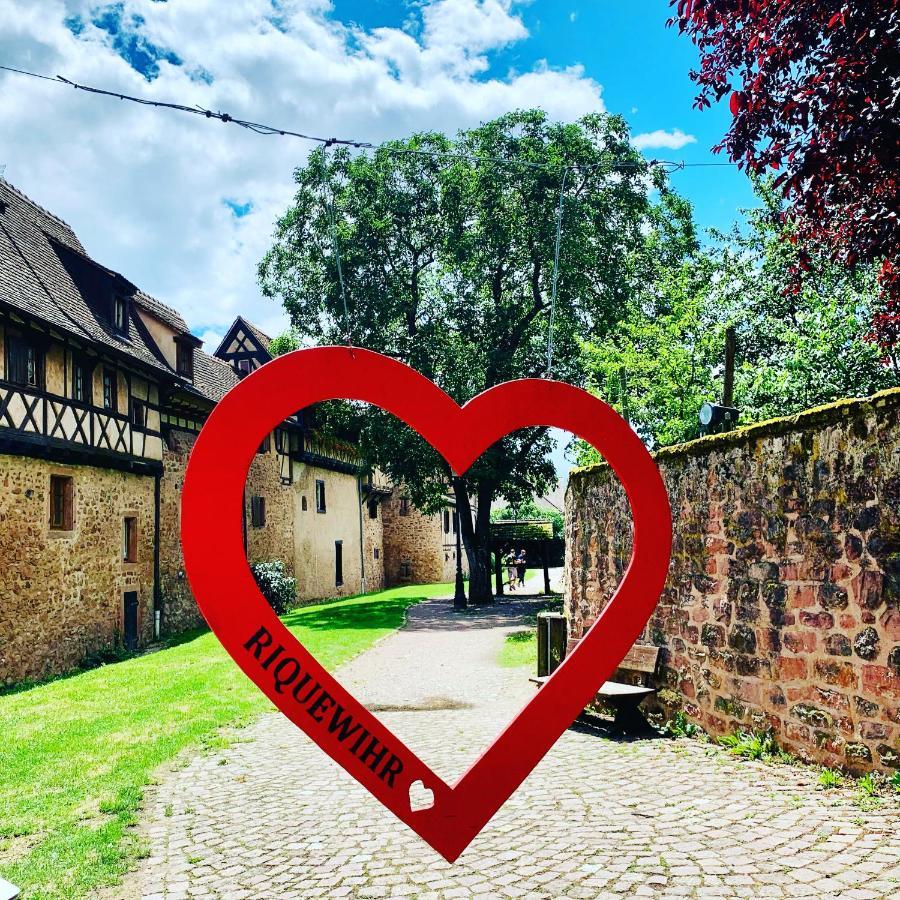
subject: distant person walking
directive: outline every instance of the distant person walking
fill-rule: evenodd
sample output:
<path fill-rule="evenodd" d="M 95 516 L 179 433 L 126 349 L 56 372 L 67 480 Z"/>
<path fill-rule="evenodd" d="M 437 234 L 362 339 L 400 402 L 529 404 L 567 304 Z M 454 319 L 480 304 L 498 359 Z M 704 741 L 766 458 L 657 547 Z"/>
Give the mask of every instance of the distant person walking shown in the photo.
<path fill-rule="evenodd" d="M 513 550 L 511 549 L 507 554 L 504 559 L 507 570 L 507 586 L 510 591 L 514 591 L 517 578 L 516 558 Z"/>
<path fill-rule="evenodd" d="M 518 585 L 524 588 L 527 565 L 526 550 L 523 547 L 515 562 L 515 567 L 518 579 Z"/>

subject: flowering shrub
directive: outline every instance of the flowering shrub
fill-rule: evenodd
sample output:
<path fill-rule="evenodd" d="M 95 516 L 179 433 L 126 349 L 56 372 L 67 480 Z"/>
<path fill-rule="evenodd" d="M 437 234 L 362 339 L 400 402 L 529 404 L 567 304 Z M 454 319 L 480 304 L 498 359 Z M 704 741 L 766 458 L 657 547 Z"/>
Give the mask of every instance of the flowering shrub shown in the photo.
<path fill-rule="evenodd" d="M 285 573 L 284 563 L 280 561 L 273 561 L 251 564 L 251 570 L 260 590 L 275 612 L 280 615 L 287 611 L 294 603 L 296 599 L 296 580 Z"/>

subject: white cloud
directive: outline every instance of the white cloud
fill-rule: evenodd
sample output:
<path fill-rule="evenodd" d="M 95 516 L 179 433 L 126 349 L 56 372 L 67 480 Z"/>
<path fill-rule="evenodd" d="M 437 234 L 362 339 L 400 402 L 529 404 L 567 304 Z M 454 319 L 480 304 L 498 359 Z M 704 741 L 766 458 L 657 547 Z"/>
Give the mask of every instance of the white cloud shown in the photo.
<path fill-rule="evenodd" d="M 529 36 L 511 0 L 432 0 L 419 8 L 417 28 L 361 31 L 335 20 L 328 0 L 244 0 L 240 3 L 200 0 L 183 3 L 122 0 L 122 14 L 128 37 L 165 50 L 174 61 L 158 60 L 158 77 L 149 82 L 116 52 L 110 33 L 90 23 L 97 10 L 115 8 L 102 0 L 5 0 L 0 5 L 0 57 L 5 63 L 153 99 L 174 100 L 319 135 L 351 136 L 375 142 L 426 129 L 454 132 L 517 107 L 543 106 L 553 117 L 567 121 L 602 108 L 601 87 L 578 67 L 551 69 L 544 64 L 502 78 L 485 76 L 492 51 Z M 287 324 L 279 305 L 259 295 L 255 268 L 271 241 L 273 223 L 291 199 L 293 168 L 304 161 L 310 145 L 293 139 L 259 136 L 237 127 L 172 111 L 155 110 L 5 73 L 0 76 L 0 132 L 7 138 L 2 153 L 7 179 L 73 225 L 91 255 L 181 311 L 197 333 L 206 334 L 208 351 L 236 314 L 242 313 L 273 335 Z M 251 205 L 246 215 L 236 216 L 226 201 Z M 80 16 L 82 27 L 77 37 L 64 22 Z M 197 76 L 209 72 L 212 84 Z"/>
<path fill-rule="evenodd" d="M 685 133 L 677 128 L 670 132 L 660 129 L 647 133 L 637 134 L 632 141 L 633 145 L 639 150 L 663 148 L 677 150 L 689 144 L 696 143 L 696 137 Z"/>

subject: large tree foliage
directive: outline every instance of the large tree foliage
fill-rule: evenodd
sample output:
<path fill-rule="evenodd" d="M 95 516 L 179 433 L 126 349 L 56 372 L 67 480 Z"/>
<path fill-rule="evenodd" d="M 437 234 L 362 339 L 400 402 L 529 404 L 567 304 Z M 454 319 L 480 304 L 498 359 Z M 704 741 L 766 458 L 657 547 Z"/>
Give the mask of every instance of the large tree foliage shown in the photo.
<path fill-rule="evenodd" d="M 690 36 L 701 52 L 700 68 L 690 74 L 700 87 L 698 106 L 729 97 L 733 124 L 717 149 L 726 149 L 731 158 L 755 172 L 783 169 L 775 183 L 791 203 L 787 212 L 801 246 L 811 248 L 795 257 L 793 291 L 819 257 L 852 266 L 879 265 L 883 306 L 874 318 L 874 335 L 886 351 L 896 351 L 900 337 L 900 0 L 672 0 L 677 15 L 670 21 Z"/>
<path fill-rule="evenodd" d="M 667 210 L 650 202 L 650 180 L 662 187 L 663 174 L 653 172 L 631 146 L 623 119 L 596 113 L 575 124 L 554 124 L 540 111 L 515 112 L 452 138 L 431 132 L 386 145 L 367 155 L 316 152 L 294 173 L 297 189 L 292 205 L 277 223 L 275 242 L 259 267 L 263 292 L 284 302 L 298 338 L 318 343 L 340 342 L 349 336 L 356 344 L 397 357 L 430 377 L 459 403 L 502 381 L 544 374 L 558 203 L 563 174 L 567 170 L 554 335 L 554 376 L 575 383 L 583 382 L 581 340 L 603 338 L 627 309 L 648 270 L 648 235 L 667 227 Z M 477 601 L 490 597 L 489 516 L 492 500 L 499 495 L 514 503 L 551 487 L 556 478 L 549 457 L 551 443 L 544 429 L 533 429 L 500 440 L 463 478 L 453 478 L 443 460 L 404 426 L 379 410 L 368 410 L 357 425 L 368 460 L 408 486 L 414 502 L 426 511 L 438 505 L 452 482 L 471 574 L 471 594 Z M 345 321 L 331 228 L 331 198 L 350 317 Z"/>
<path fill-rule="evenodd" d="M 643 438 L 652 445 L 667 445 L 698 436 L 698 410 L 704 401 L 720 402 L 723 388 L 725 331 L 729 325 L 736 329 L 738 350 L 733 397 L 744 424 L 790 413 L 843 397 L 864 395 L 900 383 L 898 366 L 884 363 L 877 348 L 865 338 L 878 290 L 874 271 L 858 268 L 855 272 L 821 258 L 798 292 L 787 290 L 798 253 L 789 225 L 779 224 L 777 197 L 768 185 L 756 182 L 762 206 L 746 213 L 749 225 L 745 229 L 734 228 L 730 234 L 713 233 L 710 245 L 685 257 L 680 265 L 654 279 L 654 290 L 632 308 L 604 342 L 586 346 L 592 388 L 627 415 Z M 596 458 L 586 447 L 577 452 L 582 463 Z"/>

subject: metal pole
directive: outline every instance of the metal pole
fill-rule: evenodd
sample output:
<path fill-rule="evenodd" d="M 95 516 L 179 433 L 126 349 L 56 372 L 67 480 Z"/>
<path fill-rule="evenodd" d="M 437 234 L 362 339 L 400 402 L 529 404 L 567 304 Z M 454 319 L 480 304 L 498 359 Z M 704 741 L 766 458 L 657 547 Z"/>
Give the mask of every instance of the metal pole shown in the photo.
<path fill-rule="evenodd" d="M 467 599 L 465 593 L 461 557 L 461 527 L 460 518 L 458 512 L 454 509 L 454 519 L 456 527 L 456 579 L 454 601 L 454 608 L 461 609 L 467 608 Z"/>

